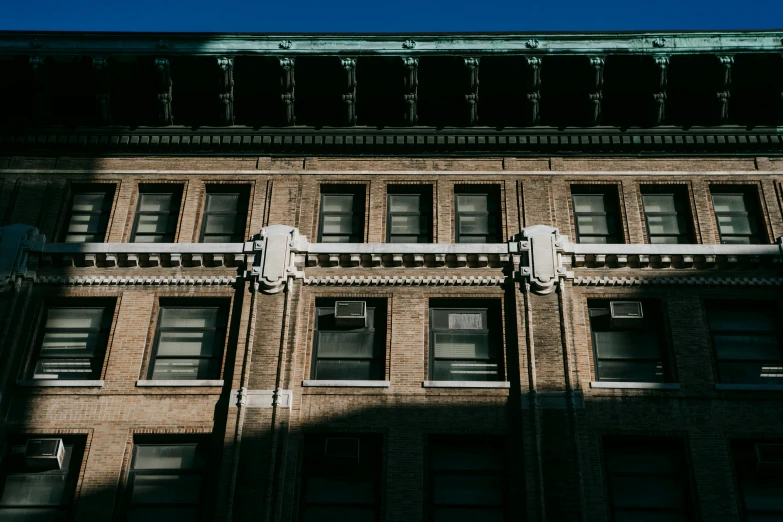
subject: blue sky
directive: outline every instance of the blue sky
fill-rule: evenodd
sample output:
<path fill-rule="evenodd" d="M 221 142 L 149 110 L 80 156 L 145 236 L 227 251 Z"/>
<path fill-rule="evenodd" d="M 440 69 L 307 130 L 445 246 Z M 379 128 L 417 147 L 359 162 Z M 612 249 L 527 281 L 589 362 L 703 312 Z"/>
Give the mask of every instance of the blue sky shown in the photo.
<path fill-rule="evenodd" d="M 0 5 L 0 30 L 202 31 L 209 32 L 427 32 L 450 31 L 558 31 L 657 30 L 783 29 L 783 0 L 579 0 L 438 0 L 375 1 L 369 0 L 124 0 L 1 0 Z"/>

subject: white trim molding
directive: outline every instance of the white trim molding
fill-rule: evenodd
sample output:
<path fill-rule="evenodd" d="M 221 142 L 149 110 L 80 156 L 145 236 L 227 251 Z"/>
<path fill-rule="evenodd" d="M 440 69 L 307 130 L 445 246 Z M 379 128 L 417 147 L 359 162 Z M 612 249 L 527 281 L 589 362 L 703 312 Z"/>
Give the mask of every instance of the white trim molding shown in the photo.
<path fill-rule="evenodd" d="M 390 388 L 390 381 L 386 380 L 303 380 L 302 385 L 304 387 L 341 387 L 364 388 Z"/>
<path fill-rule="evenodd" d="M 136 380 L 136 387 L 222 387 L 224 384 L 224 380 Z"/>
<path fill-rule="evenodd" d="M 761 384 L 746 384 L 724 383 L 715 383 L 715 389 L 719 391 L 772 391 L 779 392 L 783 391 L 783 385 Z"/>
<path fill-rule="evenodd" d="M 31 380 L 23 380 L 17 381 L 17 385 L 21 387 L 96 387 L 98 388 L 103 386 L 105 381 L 103 380 L 73 380 L 43 379 L 35 379 Z"/>
<path fill-rule="evenodd" d="M 680 390 L 681 388 L 680 383 L 668 383 L 646 382 L 624 382 L 602 381 L 590 382 L 590 388 L 597 389 L 638 389 L 661 390 Z"/>
<path fill-rule="evenodd" d="M 507 381 L 424 381 L 421 387 L 428 388 L 471 388 L 494 389 L 509 389 L 511 384 Z"/>

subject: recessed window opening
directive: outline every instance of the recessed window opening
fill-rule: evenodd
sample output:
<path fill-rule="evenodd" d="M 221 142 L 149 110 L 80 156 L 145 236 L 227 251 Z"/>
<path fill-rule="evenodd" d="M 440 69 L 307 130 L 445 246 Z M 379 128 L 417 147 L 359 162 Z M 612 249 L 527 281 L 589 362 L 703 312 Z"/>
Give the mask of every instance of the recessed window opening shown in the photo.
<path fill-rule="evenodd" d="M 107 229 L 114 196 L 114 185 L 102 184 L 95 185 L 73 185 L 72 192 L 71 208 L 67 218 L 68 224 L 63 242 L 91 243 L 104 241 Z"/>
<path fill-rule="evenodd" d="M 495 185 L 455 185 L 454 189 L 455 195 L 455 239 L 457 243 L 492 243 L 501 241 L 502 227 L 500 213 L 500 194 L 499 187 Z"/>
<path fill-rule="evenodd" d="M 207 189 L 204 216 L 201 233 L 201 243 L 215 243 L 224 242 L 229 243 L 242 242 L 246 239 L 245 232 L 248 208 L 249 193 L 246 187 L 239 185 L 209 185 Z"/>
<path fill-rule="evenodd" d="M 182 194 L 182 185 L 175 185 L 158 184 L 154 185 L 139 185 L 139 199 L 131 242 L 148 243 L 170 243 L 174 242 Z"/>
<path fill-rule="evenodd" d="M 692 242 L 692 236 L 690 222 L 690 211 L 686 192 L 683 187 L 650 185 L 642 185 L 642 197 L 649 243 L 654 244 L 683 244 Z"/>
<path fill-rule="evenodd" d="M 766 242 L 766 235 L 762 227 L 758 209 L 758 194 L 754 187 L 748 186 L 724 186 L 710 186 L 715 215 L 721 244 L 755 244 Z"/>
<path fill-rule="evenodd" d="M 321 185 L 321 198 L 319 222 L 319 242 L 330 243 L 364 243 L 365 185 Z"/>
<path fill-rule="evenodd" d="M 621 227 L 621 220 L 619 210 L 619 200 L 617 187 L 613 185 L 572 185 L 571 189 L 575 218 L 577 242 L 582 243 L 605 244 L 624 243 Z"/>
<path fill-rule="evenodd" d="M 428 243 L 432 241 L 432 187 L 428 185 L 388 185 L 387 216 L 387 243 Z"/>

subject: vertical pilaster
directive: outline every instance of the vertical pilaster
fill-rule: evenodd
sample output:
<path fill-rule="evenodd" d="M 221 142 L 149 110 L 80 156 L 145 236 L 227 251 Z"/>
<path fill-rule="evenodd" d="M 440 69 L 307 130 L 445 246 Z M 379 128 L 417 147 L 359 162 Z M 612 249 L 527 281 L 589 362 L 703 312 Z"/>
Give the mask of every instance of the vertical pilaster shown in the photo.
<path fill-rule="evenodd" d="M 667 96 L 669 58 L 669 56 L 657 56 L 653 58 L 655 70 L 654 77 L 654 83 L 652 98 L 652 108 L 651 113 L 653 125 L 661 125 L 666 120 L 665 107 Z"/>
<path fill-rule="evenodd" d="M 158 124 L 164 126 L 173 125 L 173 117 L 171 105 L 172 99 L 172 81 L 170 69 L 170 64 L 168 58 L 156 58 L 155 63 L 157 86 L 157 96 Z"/>
<path fill-rule="evenodd" d="M 716 94 L 717 104 L 717 119 L 719 124 L 727 124 L 729 115 L 729 105 L 731 81 L 731 71 L 734 60 L 734 56 L 718 56 L 720 67 L 718 91 Z"/>
<path fill-rule="evenodd" d="M 413 126 L 417 124 L 418 118 L 417 110 L 418 94 L 418 66 L 419 62 L 418 58 L 405 57 L 402 59 L 405 71 L 404 78 L 404 101 L 405 105 L 404 120 L 406 125 Z"/>
<path fill-rule="evenodd" d="M 539 106 L 541 78 L 541 57 L 525 57 L 527 68 L 525 76 L 525 82 L 526 88 L 525 101 L 526 109 L 524 117 L 525 124 L 531 126 L 535 126 L 539 124 L 540 120 L 540 110 Z"/>
<path fill-rule="evenodd" d="M 588 95 L 588 125 L 600 125 L 602 113 L 602 95 L 604 71 L 605 59 L 601 57 L 594 56 L 589 58 L 589 62 L 591 70 L 591 85 L 592 91 Z"/>
<path fill-rule="evenodd" d="M 468 71 L 468 92 L 465 97 L 468 119 L 468 125 L 473 126 L 478 125 L 478 106 L 479 96 L 478 92 L 479 86 L 479 67 L 480 59 L 477 57 L 464 58 L 464 64 Z"/>
<path fill-rule="evenodd" d="M 280 58 L 279 61 L 281 67 L 280 94 L 283 110 L 282 109 L 283 124 L 287 126 L 291 126 L 295 124 L 295 114 L 294 110 L 295 94 L 295 82 L 294 69 L 295 63 L 294 58 Z"/>
<path fill-rule="evenodd" d="M 356 77 L 356 58 L 342 58 L 341 63 L 344 73 L 345 82 L 344 91 L 342 96 L 342 100 L 345 105 L 345 120 L 347 125 L 352 126 L 356 125 L 356 111 L 355 107 L 356 97 L 356 88 L 357 84 Z"/>
<path fill-rule="evenodd" d="M 217 63 L 219 70 L 218 79 L 219 89 L 218 100 L 219 120 L 222 125 L 234 125 L 233 88 L 234 88 L 233 69 L 233 58 L 227 57 L 222 57 L 217 59 Z"/>
<path fill-rule="evenodd" d="M 110 87 L 109 69 L 107 59 L 102 57 L 93 57 L 92 64 L 94 73 L 96 89 L 96 114 L 98 123 L 102 125 L 111 125 L 111 110 Z"/>

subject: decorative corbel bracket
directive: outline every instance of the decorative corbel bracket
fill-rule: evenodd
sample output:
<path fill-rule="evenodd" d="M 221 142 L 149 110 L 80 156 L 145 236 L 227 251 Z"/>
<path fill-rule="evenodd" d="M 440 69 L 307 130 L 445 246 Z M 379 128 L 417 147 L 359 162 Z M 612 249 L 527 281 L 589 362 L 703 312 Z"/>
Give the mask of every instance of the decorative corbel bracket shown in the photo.
<path fill-rule="evenodd" d="M 280 88 L 280 93 L 283 109 L 283 121 L 284 125 L 290 126 L 295 124 L 295 114 L 294 110 L 295 96 L 295 63 L 294 58 L 283 57 L 279 59 L 281 69 Z"/>
<path fill-rule="evenodd" d="M 295 256 L 293 255 L 301 249 L 306 249 L 307 242 L 305 237 L 299 235 L 297 228 L 284 225 L 272 225 L 264 228 L 251 242 L 246 243 L 245 251 L 252 251 L 255 255 L 255 264 L 247 275 L 247 279 L 252 279 L 258 283 L 258 287 L 264 294 L 276 294 L 283 290 L 289 278 L 303 278 L 304 274 L 297 271 L 294 262 Z"/>
<path fill-rule="evenodd" d="M 220 123 L 223 125 L 234 125 L 234 95 L 233 58 L 229 57 L 217 57 L 219 91 L 218 96 L 218 106 Z"/>
<path fill-rule="evenodd" d="M 519 241 L 511 243 L 509 247 L 512 254 L 517 252 L 521 254 L 521 260 L 517 274 L 517 279 L 529 282 L 531 290 L 536 294 L 545 295 L 554 292 L 558 283 L 569 275 L 562 261 L 562 256 L 568 239 L 560 235 L 557 228 L 544 225 L 536 225 L 524 228 L 519 236 Z"/>

